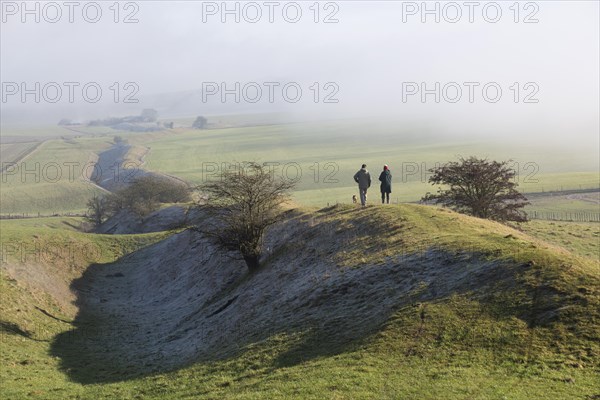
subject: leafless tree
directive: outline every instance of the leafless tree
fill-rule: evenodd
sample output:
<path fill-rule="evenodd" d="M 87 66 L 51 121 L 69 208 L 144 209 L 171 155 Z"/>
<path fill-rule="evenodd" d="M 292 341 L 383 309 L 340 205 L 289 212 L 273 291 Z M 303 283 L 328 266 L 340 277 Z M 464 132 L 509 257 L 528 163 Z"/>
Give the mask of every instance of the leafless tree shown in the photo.
<path fill-rule="evenodd" d="M 282 212 L 281 206 L 289 199 L 289 193 L 295 185 L 293 181 L 275 177 L 273 171 L 266 167 L 255 162 L 244 163 L 242 168 L 227 170 L 222 172 L 219 179 L 209 181 L 197 187 L 203 197 L 198 203 L 198 207 L 206 216 L 201 225 L 195 228 L 213 239 L 216 244 L 223 249 L 238 251 L 243 258 L 250 272 L 255 272 L 259 267 L 259 261 L 262 251 L 264 233 L 268 227 L 276 223 L 281 218 Z"/>

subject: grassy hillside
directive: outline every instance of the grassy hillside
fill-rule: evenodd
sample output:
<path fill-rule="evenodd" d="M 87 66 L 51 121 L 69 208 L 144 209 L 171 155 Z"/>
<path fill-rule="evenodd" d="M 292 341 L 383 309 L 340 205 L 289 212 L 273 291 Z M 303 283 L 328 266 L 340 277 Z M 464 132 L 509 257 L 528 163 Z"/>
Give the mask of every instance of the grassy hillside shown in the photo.
<path fill-rule="evenodd" d="M 597 260 L 600 256 L 600 224 L 596 223 L 584 223 L 553 221 L 540 221 L 536 220 L 521 225 L 521 228 L 528 234 L 559 246 L 568 250 L 574 254 L 590 258 L 592 260 Z"/>
<path fill-rule="evenodd" d="M 51 340 L 57 335 L 72 330 L 72 321 L 77 312 L 74 302 L 76 297 L 69 287 L 73 279 L 78 278 L 91 264 L 109 262 L 140 248 L 164 238 L 166 234 L 126 235 L 97 235 L 78 232 L 83 220 L 77 218 L 39 218 L 26 220 L 0 220 L 0 241 L 2 249 L 0 275 L 0 356 L 2 360 L 0 396 L 7 399 L 46 398 L 50 395 L 47 390 L 58 385 L 65 385 L 70 395 L 82 391 L 68 383 L 68 378 L 59 372 L 59 360 L 48 355 Z M 53 392 L 52 397 L 60 398 L 65 394 L 64 389 Z"/>
<path fill-rule="evenodd" d="M 34 151 L 18 162 L 14 168 L 3 171 L 0 195 L 1 209 L 1 214 L 13 214 L 24 213 L 35 214 L 39 213 L 44 214 L 84 211 L 86 202 L 93 194 L 101 190 L 87 180 L 94 172 L 94 163 L 96 159 L 96 152 L 110 146 L 110 139 L 90 139 L 82 138 L 65 140 L 49 140 L 39 145 Z M 113 171 L 103 171 L 107 175 Z"/>
<path fill-rule="evenodd" d="M 101 263 L 81 274 L 89 261 L 79 259 L 73 272 L 56 275 L 63 280 L 76 279 L 83 290 L 76 298 L 81 310 L 76 316 L 28 283 L 27 275 L 13 275 L 16 265 L 30 270 L 31 262 L 22 263 L 12 255 L 2 268 L 2 397 L 7 398 L 156 398 L 257 399 L 262 398 L 405 399 L 591 399 L 600 395 L 597 377 L 600 367 L 600 281 L 598 260 L 582 256 L 502 225 L 424 206 L 404 205 L 361 209 L 347 206 L 289 211 L 284 223 L 273 228 L 266 239 L 267 251 L 264 268 L 256 276 L 246 277 L 242 263 L 218 255 L 191 233 L 111 236 L 76 233 L 74 221 L 26 221 L 2 221 L 2 241 L 90 241 L 103 249 Z M 234 295 L 240 298 L 222 310 L 219 306 Z"/>

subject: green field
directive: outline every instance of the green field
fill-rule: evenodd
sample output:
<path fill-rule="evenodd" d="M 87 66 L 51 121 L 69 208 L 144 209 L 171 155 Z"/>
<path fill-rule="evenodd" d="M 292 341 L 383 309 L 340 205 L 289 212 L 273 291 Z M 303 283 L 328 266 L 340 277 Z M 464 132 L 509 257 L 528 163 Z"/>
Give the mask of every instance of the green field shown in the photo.
<path fill-rule="evenodd" d="M 306 217 L 317 220 L 313 228 L 317 235 L 326 234 L 319 224 L 353 224 L 359 217 L 367 231 L 383 225 L 388 246 L 374 246 L 369 237 L 357 237 L 357 247 L 332 254 L 349 265 L 343 268 L 357 268 L 355 255 L 367 249 L 371 259 L 386 259 L 401 242 L 410 249 L 438 246 L 461 253 L 466 248 L 488 255 L 492 260 L 534 261 L 537 267 L 518 276 L 519 286 L 511 286 L 510 280 L 488 283 L 497 290 L 497 296 L 483 296 L 474 291 L 398 308 L 385 325 L 358 340 L 342 343 L 335 338 L 345 333 L 332 326 L 325 336 L 314 337 L 307 332 L 282 332 L 242 348 L 234 357 L 202 361 L 171 371 L 144 372 L 144 366 L 132 364 L 131 370 L 118 365 L 85 365 L 86 347 L 70 349 L 82 359 L 81 369 L 63 370 L 63 360 L 55 355 L 56 337 L 68 335 L 77 309 L 56 299 L 69 294 L 45 292 L 40 276 L 48 276 L 54 289 L 80 276 L 90 263 L 109 263 L 142 247 L 151 246 L 170 234 L 167 232 L 147 235 L 96 235 L 77 232 L 79 219 L 50 218 L 0 222 L 2 243 L 43 244 L 59 243 L 70 248 L 89 248 L 92 245 L 100 251 L 97 256 L 90 260 L 89 252 L 68 252 L 69 258 L 54 258 L 51 264 L 43 259 L 32 270 L 30 259 L 22 262 L 17 252 L 6 255 L 0 280 L 2 301 L 1 392 L 3 399 L 156 398 L 156 399 L 592 399 L 600 393 L 598 382 L 598 332 L 593 322 L 598 314 L 598 260 L 586 257 L 593 235 L 579 239 L 586 242 L 578 256 L 533 238 L 555 228 L 551 223 L 536 223 L 533 237 L 494 223 L 422 206 L 376 207 L 360 215 L 352 206 L 323 212 L 305 211 Z M 528 326 L 527 317 L 516 317 L 532 307 L 538 307 L 539 314 L 566 301 L 570 311 L 550 325 Z M 528 285 L 541 281 L 563 295 L 558 297 L 536 291 L 537 298 Z M 93 340 L 94 331 L 73 333 L 73 338 Z M 38 280 L 27 280 L 22 277 L 37 271 L 54 271 L 50 275 L 38 274 Z"/>
<path fill-rule="evenodd" d="M 394 178 L 392 198 L 394 202 L 417 202 L 426 192 L 436 190 L 427 183 L 428 169 L 461 156 L 475 155 L 500 160 L 513 160 L 520 189 L 525 192 L 545 192 L 558 190 L 598 188 L 600 176 L 594 152 L 576 154 L 560 148 L 542 148 L 537 144 L 522 144 L 467 140 L 452 141 L 400 124 L 357 120 L 282 124 L 201 130 L 178 129 L 148 133 L 125 133 L 101 127 L 76 127 L 90 135 L 66 140 L 47 140 L 24 159 L 25 166 L 18 171 L 3 172 L 0 199 L 2 203 L 1 214 L 50 214 L 84 210 L 86 201 L 97 189 L 81 178 L 81 167 L 94 160 L 97 153 L 111 146 L 114 136 L 121 136 L 137 147 L 141 155 L 145 152 L 143 168 L 168 174 L 195 183 L 214 178 L 222 170 L 246 161 L 271 163 L 275 175 L 298 181 L 293 197 L 298 204 L 321 206 L 338 203 L 349 203 L 356 190 L 352 177 L 363 162 L 367 163 L 374 180 L 370 193 L 371 201 L 378 202 L 378 174 L 384 163 L 390 165 Z M 1 149 L 6 160 L 15 160 L 33 144 L 3 144 Z M 52 127 L 47 130 L 9 130 L 10 134 L 52 135 L 64 128 Z M 239 116 L 227 116 L 213 120 L 232 125 L 257 121 Z M 65 162 L 79 165 L 79 177 L 69 180 L 69 167 Z M 49 163 L 58 163 L 63 177 L 55 181 L 55 168 Z M 533 209 L 553 208 L 538 202 Z M 38 171 L 23 177 L 23 169 Z"/>
<path fill-rule="evenodd" d="M 145 167 L 197 183 L 215 176 L 215 172 L 244 161 L 254 160 L 272 164 L 275 174 L 290 179 L 298 179 L 297 190 L 294 197 L 299 203 L 324 206 L 328 203 L 348 202 L 356 191 L 352 177 L 363 162 L 368 165 L 375 181 L 372 191 L 378 197 L 378 175 L 384 163 L 390 165 L 394 176 L 392 197 L 401 202 L 416 201 L 433 187 L 427 183 L 428 169 L 461 156 L 474 155 L 502 160 L 513 159 L 521 190 L 525 192 L 539 192 L 557 190 L 598 188 L 600 174 L 593 152 L 574 158 L 558 167 L 555 160 L 567 157 L 564 149 L 545 149 L 542 157 L 537 145 L 516 146 L 512 143 L 477 142 L 472 140 L 454 141 L 424 137 L 406 127 L 385 125 L 350 124 L 346 122 L 321 122 L 222 129 L 185 131 L 157 139 L 146 140 L 143 136 L 137 136 L 134 141 L 150 148 Z"/>
<path fill-rule="evenodd" d="M 167 0 L 58 1 L 0 0 L 0 400 L 600 400 L 600 0 L 431 1 L 363 0 L 278 2 Z"/>
<path fill-rule="evenodd" d="M 566 194 L 556 193 L 544 195 L 531 195 L 527 197 L 532 204 L 526 208 L 529 210 L 536 210 L 542 212 L 550 212 L 554 211 L 561 212 L 572 212 L 595 213 L 600 213 L 600 191 L 585 193 L 574 193 Z"/>
<path fill-rule="evenodd" d="M 37 142 L 23 142 L 19 143 L 14 143 L 0 144 L 0 157 L 3 163 L 2 168 L 8 163 L 12 163 L 18 161 L 35 149 L 39 143 Z"/>
<path fill-rule="evenodd" d="M 16 126 L 2 126 L 1 131 L 3 137 L 24 137 L 43 140 L 46 139 L 66 136 L 97 135 L 114 134 L 115 132 L 119 132 L 108 127 L 98 126 L 75 125 L 71 126 L 45 125 L 32 125 L 30 126 L 24 126 L 20 125 Z"/>
<path fill-rule="evenodd" d="M 584 223 L 553 221 L 542 221 L 536 220 L 520 225 L 524 232 L 550 243 L 553 243 L 579 255 L 584 256 L 597 261 L 600 256 L 600 224 L 596 223 Z"/>
<path fill-rule="evenodd" d="M 16 214 L 23 213 L 34 214 L 39 213 L 46 214 L 84 211 L 86 201 L 94 194 L 101 190 L 86 179 L 92 174 L 97 152 L 110 146 L 109 139 L 74 139 L 72 140 L 51 140 L 44 142 L 33 152 L 24 159 L 18 162 L 10 169 L 5 169 L 2 174 L 2 189 L 0 193 L 0 200 L 2 204 L 2 214 Z"/>
<path fill-rule="evenodd" d="M 4 137 L 8 136 L 27 137 L 31 137 L 45 139 L 52 137 L 57 137 L 70 134 L 72 132 L 61 126 L 51 125 L 39 126 L 41 125 L 21 126 L 6 126 L 2 125 L 2 136 Z"/>
<path fill-rule="evenodd" d="M 79 307 L 69 285 L 95 266 L 115 263 L 127 269 L 137 249 L 150 248 L 173 236 L 173 232 L 123 235 L 101 235 L 82 232 L 87 226 L 81 218 L 66 217 L 0 220 L 2 263 L 0 270 L 0 356 L 2 360 L 0 396 L 11 399 L 146 398 L 260 399 L 264 398 L 405 399 L 591 399 L 600 395 L 596 377 L 600 369 L 597 326 L 600 235 L 599 224 L 535 220 L 512 228 L 434 208 L 408 205 L 368 208 L 366 215 L 347 205 L 319 211 L 309 207 L 349 202 L 356 190 L 351 177 L 364 161 L 376 176 L 383 162 L 389 164 L 394 175 L 392 203 L 414 202 L 430 189 L 423 171 L 439 163 L 470 155 L 518 162 L 520 188 L 526 192 L 597 188 L 599 175 L 594 153 L 576 155 L 562 149 L 468 140 L 449 141 L 397 125 L 339 121 L 239 127 L 261 120 L 229 115 L 218 121 L 220 125 L 236 127 L 204 130 L 176 129 L 160 132 L 134 134 L 84 127 L 79 138 L 43 140 L 38 131 L 14 131 L 21 136 L 37 135 L 40 144 L 2 144 L 2 160 L 22 160 L 29 173 L 22 175 L 20 169 L 3 172 L 0 196 L 2 214 L 46 214 L 84 211 L 87 198 L 101 190 L 79 173 L 70 177 L 66 162 L 80 167 L 95 161 L 98 153 L 111 147 L 117 133 L 133 145 L 128 158 L 145 160 L 143 167 L 197 183 L 220 171 L 224 164 L 253 160 L 273 163 L 277 175 L 285 169 L 289 179 L 302 174 L 293 197 L 302 217 L 311 223 L 301 240 L 279 254 L 290 259 L 279 266 L 312 265 L 309 257 L 318 245 L 328 245 L 318 256 L 333 259 L 340 269 L 376 268 L 403 251 L 443 250 L 460 258 L 466 253 L 481 255 L 492 261 L 535 266 L 520 274 L 496 276 L 487 289 L 476 288 L 397 308 L 381 326 L 376 326 L 356 340 L 340 340 L 348 334 L 331 321 L 329 331 L 314 335 L 309 331 L 278 331 L 240 348 L 234 355 L 205 359 L 173 369 L 152 368 L 131 362 L 124 365 L 89 361 L 96 345 L 109 352 L 115 343 L 96 343 L 95 328 L 77 325 Z M 574 193 L 530 196 L 529 210 L 598 213 L 598 193 Z M 547 325 L 531 322 L 533 308 L 540 315 L 560 315 L 559 320 Z M 359 234 L 350 246 L 342 245 L 335 235 L 348 231 Z M 371 203 L 378 203 L 377 181 L 369 193 Z M 109 315 L 100 320 L 103 330 L 112 327 Z M 51 165 L 59 165 L 62 176 L 58 179 Z M 60 130 L 49 129 L 46 139 Z M 326 284 L 326 277 L 311 284 Z"/>

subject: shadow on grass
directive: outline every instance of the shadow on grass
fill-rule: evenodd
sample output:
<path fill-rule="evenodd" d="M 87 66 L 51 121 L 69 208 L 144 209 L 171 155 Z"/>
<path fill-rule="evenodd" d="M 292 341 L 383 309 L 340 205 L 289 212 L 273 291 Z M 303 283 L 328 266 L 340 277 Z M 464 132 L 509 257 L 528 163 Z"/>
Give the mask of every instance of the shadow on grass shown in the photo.
<path fill-rule="evenodd" d="M 48 340 L 40 339 L 33 337 L 32 333 L 26 330 L 21 329 L 17 324 L 11 322 L 5 321 L 0 321 L 0 337 L 5 334 L 13 335 L 17 335 L 25 338 L 31 340 L 39 342 L 48 342 Z"/>
<path fill-rule="evenodd" d="M 78 295 L 76 303 L 80 311 L 73 323 L 74 328 L 55 337 L 51 346 L 51 354 L 60 358 L 62 370 L 74 381 L 84 384 L 118 382 L 183 368 L 191 363 L 208 363 L 231 360 L 244 354 L 248 348 L 262 345 L 278 335 L 300 335 L 281 350 L 276 350 L 269 367 L 274 368 L 290 367 L 314 359 L 331 356 L 355 349 L 367 343 L 388 321 L 399 308 L 429 301 L 443 301 L 454 295 L 478 292 L 478 301 L 484 301 L 485 293 L 493 285 L 501 285 L 508 293 L 517 286 L 518 276 L 531 266 L 484 259 L 481 254 L 451 252 L 440 248 L 430 248 L 418 254 L 402 254 L 402 260 L 357 268 L 338 268 L 335 264 L 322 273 L 333 274 L 335 278 L 317 279 L 310 285 L 304 284 L 296 295 L 298 302 L 291 305 L 280 299 L 283 292 L 293 289 L 283 283 L 279 292 L 269 292 L 269 286 L 259 293 L 277 303 L 268 318 L 252 320 L 248 315 L 239 314 L 239 307 L 244 305 L 244 291 L 258 280 L 267 281 L 273 271 L 288 265 L 311 265 L 317 255 L 309 251 L 320 243 L 331 241 L 346 232 L 349 221 L 332 219 L 321 223 L 315 232 L 313 219 L 298 221 L 294 230 L 305 233 L 295 252 L 281 252 L 250 280 L 245 274 L 225 288 L 226 295 L 187 313 L 184 318 L 174 321 L 171 314 L 148 311 L 135 314 L 136 304 L 120 303 L 106 312 L 102 305 L 113 301 L 101 295 L 110 292 L 106 287 L 100 296 L 95 291 L 102 279 L 104 286 L 119 285 L 126 277 L 114 273 L 122 268 L 120 262 L 90 266 L 83 276 L 72 284 Z M 528 317 L 523 311 L 523 305 L 503 304 L 488 307 L 497 317 L 510 316 Z M 355 228 L 358 233 L 357 241 L 372 237 L 371 230 Z M 168 334 L 156 332 L 152 328 L 163 324 L 174 327 Z M 209 350 L 198 350 L 191 341 L 210 343 Z M 225 325 L 218 319 L 224 317 L 238 320 L 238 325 Z M 326 254 L 331 259 L 345 248 L 341 246 Z M 156 297 L 156 308 L 160 308 L 160 293 L 147 293 Z M 422 323 L 423 317 L 415 314 L 415 323 Z M 119 307 L 127 308 L 129 312 L 120 312 Z M 190 350 L 182 353 L 181 348 L 187 346 Z M 397 234 L 389 231 L 381 236 Z M 297 267 L 290 274 L 298 273 Z"/>

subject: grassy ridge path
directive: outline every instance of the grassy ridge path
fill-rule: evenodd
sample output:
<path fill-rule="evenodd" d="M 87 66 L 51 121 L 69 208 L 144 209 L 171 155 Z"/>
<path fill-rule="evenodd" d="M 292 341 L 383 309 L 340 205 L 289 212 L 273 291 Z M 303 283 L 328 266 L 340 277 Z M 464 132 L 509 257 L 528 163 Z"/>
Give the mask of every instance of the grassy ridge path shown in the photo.
<path fill-rule="evenodd" d="M 579 261 L 564 250 L 556 249 L 508 227 L 426 206 L 405 205 L 362 209 L 342 206 L 317 211 L 289 210 L 285 220 L 268 232 L 262 270 L 249 276 L 243 262 L 219 251 L 197 234 L 186 230 L 111 263 L 91 266 L 72 286 L 77 290 L 79 312 L 74 321 L 75 330 L 57 337 L 52 344 L 52 354 L 60 358 L 62 368 L 73 380 L 84 384 L 116 382 L 170 371 L 193 364 L 237 357 L 249 348 L 281 336 L 297 338 L 271 361 L 276 368 L 293 367 L 309 360 L 331 357 L 372 344 L 393 318 L 403 321 L 392 328 L 402 352 L 413 354 L 428 350 L 492 354 L 505 360 L 560 359 L 587 346 L 594 355 L 598 346 L 588 341 L 597 336 L 590 324 L 597 298 L 597 278 L 590 275 L 588 261 Z M 565 323 L 573 328 L 560 342 L 560 356 L 552 349 L 553 338 Z"/>

